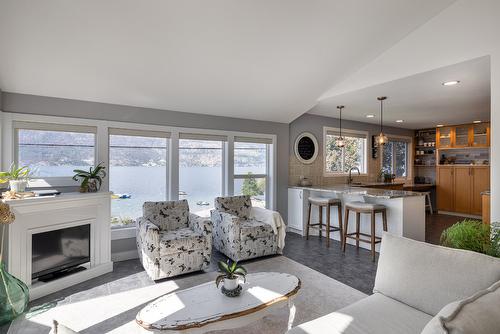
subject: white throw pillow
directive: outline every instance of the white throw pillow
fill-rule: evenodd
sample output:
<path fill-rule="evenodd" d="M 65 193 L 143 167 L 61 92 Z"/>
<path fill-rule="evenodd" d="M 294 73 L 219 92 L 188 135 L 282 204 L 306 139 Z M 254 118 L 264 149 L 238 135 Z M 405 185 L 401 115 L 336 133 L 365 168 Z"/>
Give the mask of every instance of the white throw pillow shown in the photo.
<path fill-rule="evenodd" d="M 65 326 L 60 324 L 55 320 L 53 322 L 53 327 L 50 333 L 51 334 L 78 334 L 78 332 L 72 330 Z"/>
<path fill-rule="evenodd" d="M 500 280 L 487 289 L 478 292 L 472 296 L 463 300 L 453 302 L 445 306 L 424 328 L 421 334 L 466 334 L 470 333 L 479 334 L 483 334 L 500 333 Z"/>

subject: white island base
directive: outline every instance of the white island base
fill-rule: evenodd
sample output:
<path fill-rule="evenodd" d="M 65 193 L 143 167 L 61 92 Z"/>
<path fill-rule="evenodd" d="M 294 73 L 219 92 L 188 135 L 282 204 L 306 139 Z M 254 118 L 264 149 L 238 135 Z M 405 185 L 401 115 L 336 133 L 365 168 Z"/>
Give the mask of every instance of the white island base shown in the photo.
<path fill-rule="evenodd" d="M 339 186 L 337 187 L 290 187 L 288 191 L 288 230 L 305 236 L 308 212 L 308 198 L 312 196 L 319 197 L 339 198 L 342 202 L 342 221 L 344 217 L 344 208 L 346 203 L 353 201 L 361 201 L 385 205 L 387 209 L 388 233 L 409 238 L 420 241 L 425 241 L 425 196 L 419 193 L 402 191 L 387 190 L 353 187 Z M 360 225 L 360 233 L 371 233 L 371 216 L 366 214 L 361 214 Z M 355 232 L 356 225 L 355 214 L 351 211 L 347 233 Z M 376 235 L 381 236 L 383 231 L 381 214 L 376 214 Z M 331 207 L 331 226 L 338 227 L 337 207 Z M 319 223 L 317 206 L 313 206 L 311 212 L 311 224 Z M 340 232 L 331 232 L 330 238 L 340 241 Z M 311 227 L 309 235 L 318 235 L 319 231 L 317 227 Z M 360 242 L 360 247 L 370 250 L 371 244 Z M 355 246 L 356 241 L 348 238 L 347 243 Z M 323 223 L 326 224 L 326 212 L 323 208 Z M 379 251 L 380 244 L 376 244 L 376 251 Z"/>

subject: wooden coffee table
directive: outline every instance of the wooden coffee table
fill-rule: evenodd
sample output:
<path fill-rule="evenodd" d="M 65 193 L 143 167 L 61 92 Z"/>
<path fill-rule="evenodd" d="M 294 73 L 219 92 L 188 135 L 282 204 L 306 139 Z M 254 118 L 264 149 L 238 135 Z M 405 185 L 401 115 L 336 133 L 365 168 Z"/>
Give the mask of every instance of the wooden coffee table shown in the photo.
<path fill-rule="evenodd" d="M 136 317 L 136 322 L 146 329 L 154 331 L 164 331 L 168 333 L 204 333 L 208 331 L 236 328 L 244 326 L 260 319 L 279 307 L 288 306 L 290 310 L 288 324 L 288 328 L 291 328 L 295 314 L 293 299 L 300 289 L 301 283 L 299 279 L 293 275 L 273 272 L 262 272 L 247 275 L 247 283 L 243 284 L 243 290 L 240 296 L 231 298 L 223 295 L 213 282 L 206 283 L 183 290 L 167 294 L 150 303 L 139 312 Z"/>

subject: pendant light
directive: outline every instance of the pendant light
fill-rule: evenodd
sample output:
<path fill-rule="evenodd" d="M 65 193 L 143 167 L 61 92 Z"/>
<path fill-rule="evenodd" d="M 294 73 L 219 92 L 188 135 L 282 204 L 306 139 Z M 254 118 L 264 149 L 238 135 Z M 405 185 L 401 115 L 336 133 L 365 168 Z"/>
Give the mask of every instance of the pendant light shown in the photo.
<path fill-rule="evenodd" d="M 339 109 L 340 116 L 339 121 L 340 119 L 340 127 L 339 136 L 336 140 L 335 143 L 337 147 L 341 148 L 345 146 L 345 141 L 342 135 L 342 109 L 345 107 L 341 105 L 336 108 Z"/>
<path fill-rule="evenodd" d="M 376 140 L 378 145 L 384 145 L 388 142 L 388 138 L 383 132 L 383 101 L 387 99 L 387 97 L 383 96 L 377 98 L 380 102 L 380 133 L 377 137 Z"/>

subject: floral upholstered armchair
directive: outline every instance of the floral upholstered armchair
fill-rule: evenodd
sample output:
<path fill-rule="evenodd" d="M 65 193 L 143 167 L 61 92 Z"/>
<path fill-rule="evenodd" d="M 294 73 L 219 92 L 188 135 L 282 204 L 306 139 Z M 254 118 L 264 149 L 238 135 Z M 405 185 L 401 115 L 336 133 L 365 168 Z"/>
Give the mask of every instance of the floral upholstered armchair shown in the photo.
<path fill-rule="evenodd" d="M 179 201 L 145 202 L 143 206 L 143 216 L 137 220 L 137 238 L 136 238 L 140 261 L 148 274 L 153 280 L 157 280 L 182 274 L 205 269 L 210 263 L 212 240 L 212 226 L 209 219 L 203 218 L 189 212 L 189 206 L 187 200 Z"/>
<path fill-rule="evenodd" d="M 252 207 L 250 196 L 234 196 L 232 197 L 217 197 L 215 200 L 215 209 L 211 211 L 211 219 L 213 224 L 214 232 L 213 239 L 215 248 L 233 260 L 237 261 L 269 255 L 281 253 L 284 246 L 285 232 L 286 227 L 279 213 L 262 208 Z"/>

